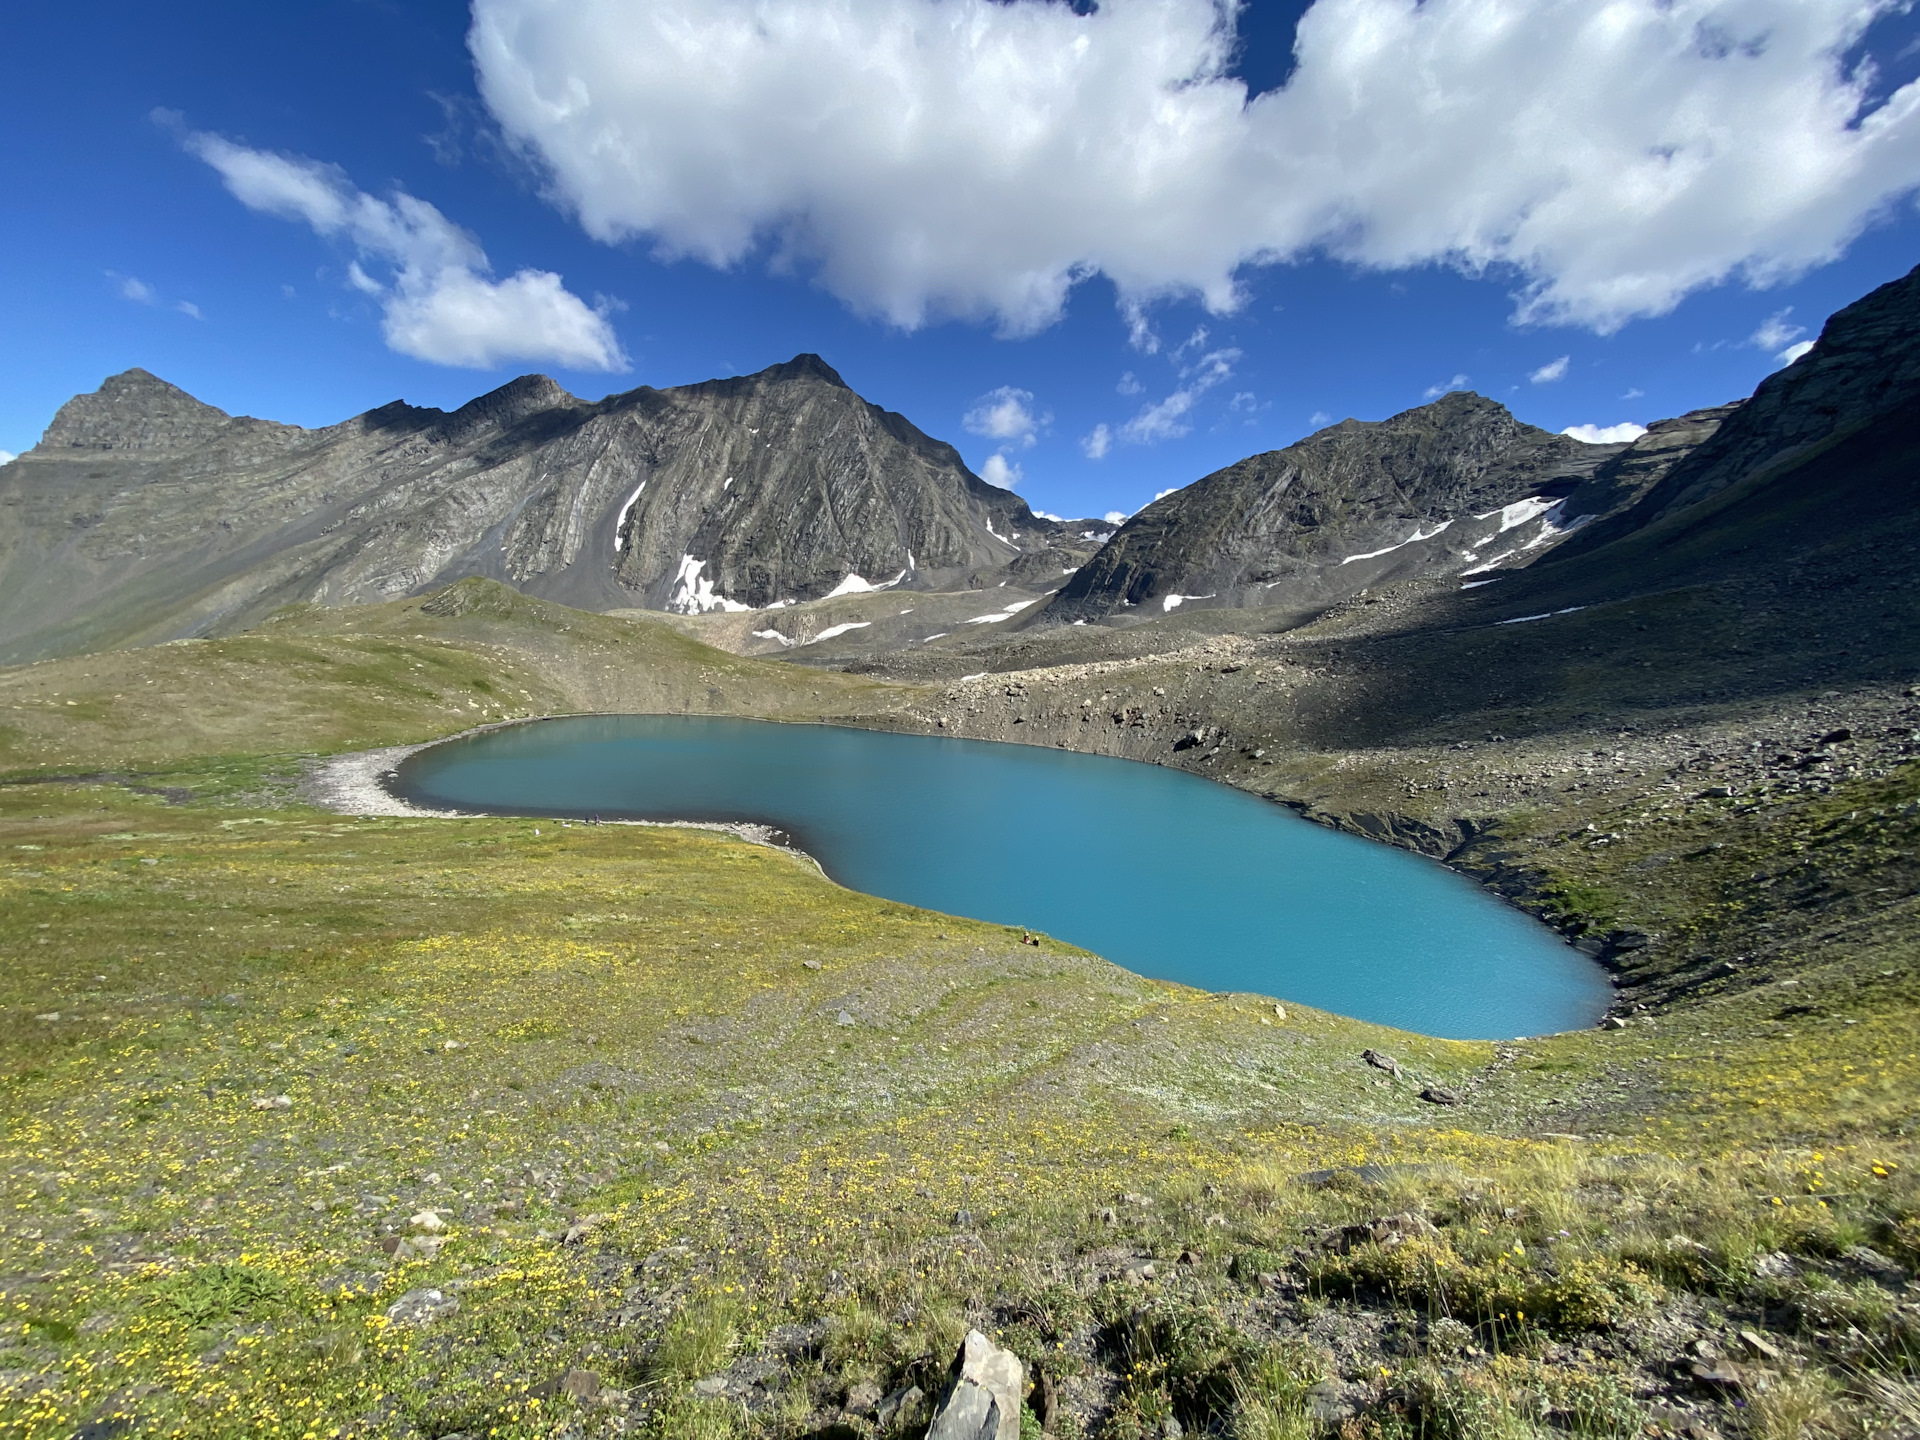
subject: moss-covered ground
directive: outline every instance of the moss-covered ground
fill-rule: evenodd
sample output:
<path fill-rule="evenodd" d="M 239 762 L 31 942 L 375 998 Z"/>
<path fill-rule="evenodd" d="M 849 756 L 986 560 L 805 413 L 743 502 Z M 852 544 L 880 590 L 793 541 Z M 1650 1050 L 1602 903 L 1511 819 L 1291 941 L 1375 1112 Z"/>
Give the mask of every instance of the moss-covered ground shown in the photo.
<path fill-rule="evenodd" d="M 1209 995 L 1140 979 L 1065 944 L 842 891 L 796 855 L 705 833 L 508 819 L 354 819 L 307 808 L 296 786 L 306 755 L 433 738 L 489 718 L 595 707 L 896 720 L 934 703 L 926 692 L 717 654 L 647 622 L 580 616 L 471 585 L 444 599 L 287 617 L 233 640 L 97 655 L 0 675 L 0 1435 L 845 1435 L 913 1432 L 964 1327 L 978 1325 L 1031 1363 L 1030 1425 L 1064 1434 L 1409 1437 L 1892 1435 L 1920 1421 L 1920 1201 L 1914 1175 L 1913 776 L 1904 765 L 1768 804 L 1693 803 L 1641 825 L 1626 793 L 1560 795 L 1494 836 L 1549 908 L 1650 933 L 1664 1000 L 1618 1029 L 1494 1045 L 1430 1041 L 1256 996 Z"/>

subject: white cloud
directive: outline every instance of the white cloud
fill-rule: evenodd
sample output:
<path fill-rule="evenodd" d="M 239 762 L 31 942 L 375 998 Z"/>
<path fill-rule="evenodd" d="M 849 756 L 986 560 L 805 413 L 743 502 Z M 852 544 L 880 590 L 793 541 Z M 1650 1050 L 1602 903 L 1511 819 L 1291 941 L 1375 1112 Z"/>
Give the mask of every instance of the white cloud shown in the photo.
<path fill-rule="evenodd" d="M 1153 500 L 1157 502 L 1158 500 L 1176 492 L 1176 491 L 1185 487 L 1179 486 L 1175 486 L 1159 491 L 1154 495 Z"/>
<path fill-rule="evenodd" d="M 9 464 L 17 457 L 14 452 L 4 450 L 0 450 L 0 467 Z"/>
<path fill-rule="evenodd" d="M 1105 457 L 1110 451 L 1113 437 L 1110 427 L 1105 423 L 1101 423 L 1080 440 L 1080 445 L 1087 458 L 1097 460 Z"/>
<path fill-rule="evenodd" d="M 1760 349 L 1777 353 L 1805 333 L 1805 327 L 1787 322 L 1793 308 L 1789 306 L 1769 316 L 1756 330 L 1749 339 L 1749 343 Z"/>
<path fill-rule="evenodd" d="M 546 166 L 552 196 L 604 242 L 643 237 L 660 253 L 728 267 L 763 252 L 779 267 L 803 268 L 853 307 L 908 328 L 942 315 L 991 319 L 1007 334 L 1025 334 L 1057 320 L 1071 287 L 1098 272 L 1116 284 L 1133 344 L 1155 344 L 1143 307 L 1161 296 L 1196 295 L 1217 313 L 1239 304 L 1238 271 L 1318 252 L 1378 270 L 1437 263 L 1516 279 L 1519 318 L 1612 329 L 1723 280 L 1771 285 L 1831 259 L 1877 214 L 1920 184 L 1920 81 L 1868 108 L 1876 77 L 1847 53 L 1892 0 L 1318 0 L 1300 18 L 1289 82 L 1250 101 L 1231 69 L 1236 7 L 1209 0 L 1107 0 L 1096 8 L 1007 0 L 474 0 L 470 43 L 483 99 L 508 136 Z"/>
<path fill-rule="evenodd" d="M 1782 366 L 1791 365 L 1808 353 L 1814 348 L 1815 342 L 1811 340 L 1805 340 L 1794 344 L 1781 351 L 1776 357 Z"/>
<path fill-rule="evenodd" d="M 323 237 L 343 239 L 357 252 L 348 269 L 349 285 L 382 301 L 385 339 L 393 350 L 436 364 L 488 369 L 508 361 L 549 362 L 577 369 L 619 370 L 627 363 L 606 316 L 566 290 L 557 274 L 526 268 L 501 281 L 491 280 L 491 267 L 479 243 L 430 204 L 400 191 L 387 201 L 358 190 L 340 168 L 309 159 L 250 149 L 212 133 L 179 131 L 183 146 L 218 171 L 230 192 L 251 210 L 306 223 Z M 156 118 L 178 131 L 178 117 L 157 111 Z M 378 279 L 369 269 L 391 271 L 388 280 Z"/>
<path fill-rule="evenodd" d="M 1530 382 L 1536 385 L 1552 383 L 1562 380 L 1567 374 L 1571 357 L 1563 355 L 1531 372 L 1529 376 Z"/>
<path fill-rule="evenodd" d="M 1329 413 L 1322 410 L 1316 410 L 1309 418 L 1308 423 L 1316 429 L 1322 428 L 1332 423 L 1332 417 Z"/>
<path fill-rule="evenodd" d="M 1237 348 L 1227 347 L 1206 354 L 1180 371 L 1184 384 L 1163 399 L 1147 405 L 1119 428 L 1118 436 L 1129 443 L 1149 444 L 1186 435 L 1192 429 L 1184 418 L 1203 393 L 1230 377 L 1243 352 Z M 1205 333 L 1203 329 L 1173 353 L 1179 355 L 1197 342 L 1204 342 Z"/>
<path fill-rule="evenodd" d="M 1432 400 L 1452 391 L 1467 389 L 1471 378 L 1462 372 L 1453 376 L 1451 380 L 1443 384 L 1438 384 L 1428 387 L 1423 393 L 1425 399 Z"/>
<path fill-rule="evenodd" d="M 119 282 L 118 290 L 122 297 L 137 303 L 151 305 L 156 303 L 156 293 L 152 287 L 135 276 L 114 276 Z"/>
<path fill-rule="evenodd" d="M 989 484 L 1004 489 L 1013 490 L 1023 478 L 1022 468 L 1017 464 L 1008 461 L 1003 452 L 996 452 L 989 456 L 981 471 L 981 478 Z"/>
<path fill-rule="evenodd" d="M 194 319 L 204 319 L 203 314 L 196 304 L 189 301 L 182 300 L 175 303 L 173 309 Z"/>
<path fill-rule="evenodd" d="M 963 426 L 971 433 L 993 439 L 1018 443 L 1029 448 L 1036 443 L 1036 429 L 1051 420 L 1051 415 L 1036 416 L 1032 408 L 1033 392 L 1010 386 L 1002 386 L 982 397 L 963 417 Z"/>
<path fill-rule="evenodd" d="M 1644 398 L 1645 392 L 1636 386 L 1623 393 L 1622 400 L 1630 400 Z"/>
<path fill-rule="evenodd" d="M 1562 433 L 1583 443 L 1592 444 L 1615 444 L 1633 441 L 1646 433 L 1646 427 L 1629 421 L 1609 426 L 1585 424 L 1565 428 Z"/>
<path fill-rule="evenodd" d="M 1123 524 L 1129 517 L 1128 513 L 1115 510 L 1105 512 L 1102 518 L 1107 523 L 1117 525 Z"/>
<path fill-rule="evenodd" d="M 1116 391 L 1123 396 L 1132 396 L 1141 393 L 1144 387 L 1132 371 L 1124 372 L 1120 380 L 1116 385 Z"/>

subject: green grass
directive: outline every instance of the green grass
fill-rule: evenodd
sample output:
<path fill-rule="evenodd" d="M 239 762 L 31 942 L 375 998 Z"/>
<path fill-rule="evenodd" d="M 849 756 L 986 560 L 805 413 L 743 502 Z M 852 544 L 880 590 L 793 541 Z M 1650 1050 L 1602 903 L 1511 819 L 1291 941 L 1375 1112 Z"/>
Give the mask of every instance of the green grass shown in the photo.
<path fill-rule="evenodd" d="M 1109 1435 L 1163 1433 L 1167 1417 L 1248 1437 L 1621 1436 L 1655 1422 L 1653 1390 L 1678 1384 L 1716 1425 L 1768 1440 L 1890 1423 L 1911 1407 L 1920 1345 L 1901 1297 L 1848 1259 L 1859 1246 L 1920 1266 L 1911 926 L 1878 910 L 1806 909 L 1759 880 L 1806 864 L 1864 894 L 1912 854 L 1910 772 L 1768 812 L 1678 811 L 1600 850 L 1552 839 L 1579 828 L 1544 808 L 1514 830 L 1556 899 L 1598 921 L 1687 930 L 1691 952 L 1769 955 L 1764 984 L 1708 983 L 1647 1024 L 1496 1046 L 1428 1040 L 1250 996 L 1211 996 L 1134 977 L 1070 947 L 841 890 L 796 857 L 709 833 L 513 820 L 350 820 L 295 801 L 302 753 L 438 735 L 521 705 L 585 706 L 611 669 L 632 705 L 887 720 L 911 692 L 723 656 L 645 623 L 584 617 L 470 584 L 450 601 L 295 614 L 257 635 L 0 672 L 11 782 L 0 797 L 0 1435 L 63 1436 L 122 1417 L 139 1435 L 822 1434 L 856 1385 L 937 1390 L 961 1333 L 977 1324 L 1083 1399 Z M 1769 1337 L 1741 1407 L 1687 1389 L 1694 1336 L 1731 1346 L 1742 1329 Z M 737 1358 L 776 1355 L 750 1405 L 687 1388 Z M 458 1301 L 425 1326 L 389 1321 L 389 1307 L 426 1289 Z M 1398 1240 L 1341 1239 L 1343 1228 L 1406 1213 L 1427 1219 Z M 1479 1086 L 1465 1109 L 1440 1112 L 1416 1099 L 1423 1082 Z M 1409 1074 L 1396 1083 L 1358 1061 L 1368 1044 L 1392 1050 Z M 574 1368 L 598 1375 L 604 1395 L 576 1400 L 559 1383 Z"/>

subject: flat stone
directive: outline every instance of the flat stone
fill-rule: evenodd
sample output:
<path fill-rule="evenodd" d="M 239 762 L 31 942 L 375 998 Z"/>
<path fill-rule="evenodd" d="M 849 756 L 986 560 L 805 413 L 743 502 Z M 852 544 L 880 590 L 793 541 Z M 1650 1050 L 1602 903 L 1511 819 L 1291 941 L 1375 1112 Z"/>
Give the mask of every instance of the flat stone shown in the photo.
<path fill-rule="evenodd" d="M 424 1325 L 434 1320 L 452 1315 L 459 1309 L 460 1302 L 457 1297 L 436 1289 L 417 1289 L 404 1293 L 386 1312 L 387 1318 L 395 1323 L 410 1325 Z"/>

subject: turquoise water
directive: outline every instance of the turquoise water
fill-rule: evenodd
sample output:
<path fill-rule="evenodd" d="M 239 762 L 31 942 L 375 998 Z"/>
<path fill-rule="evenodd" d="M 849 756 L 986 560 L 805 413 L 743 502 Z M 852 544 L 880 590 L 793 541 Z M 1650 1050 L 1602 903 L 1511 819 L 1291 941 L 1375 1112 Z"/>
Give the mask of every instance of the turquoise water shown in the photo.
<path fill-rule="evenodd" d="M 559 719 L 488 732 L 418 752 L 401 765 L 395 792 L 425 806 L 530 815 L 766 822 L 787 832 L 842 885 L 916 906 L 1034 929 L 1084 947 L 1139 973 L 1207 989 L 1258 992 L 1425 1033 L 1460 1038 L 1502 1038 L 1584 1026 L 1598 1019 L 1611 992 L 1600 970 L 1545 928 L 1435 862 L 1316 826 L 1269 802 L 1174 769 L 1051 749 L 830 727 L 691 717 L 614 716 Z"/>

